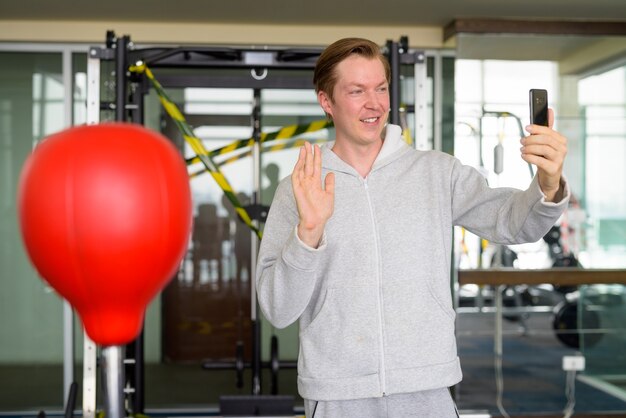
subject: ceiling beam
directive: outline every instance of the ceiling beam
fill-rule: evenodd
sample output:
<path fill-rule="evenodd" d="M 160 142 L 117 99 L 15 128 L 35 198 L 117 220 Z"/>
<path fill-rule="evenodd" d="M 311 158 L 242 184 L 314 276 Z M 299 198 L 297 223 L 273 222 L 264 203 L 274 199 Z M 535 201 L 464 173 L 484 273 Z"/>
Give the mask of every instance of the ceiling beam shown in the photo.
<path fill-rule="evenodd" d="M 495 19 L 485 19 L 463 18 L 453 20 L 444 28 L 443 35 L 443 41 L 444 43 L 459 34 L 525 34 L 558 35 L 601 36 L 626 36 L 626 21 L 567 21 L 533 20 Z"/>

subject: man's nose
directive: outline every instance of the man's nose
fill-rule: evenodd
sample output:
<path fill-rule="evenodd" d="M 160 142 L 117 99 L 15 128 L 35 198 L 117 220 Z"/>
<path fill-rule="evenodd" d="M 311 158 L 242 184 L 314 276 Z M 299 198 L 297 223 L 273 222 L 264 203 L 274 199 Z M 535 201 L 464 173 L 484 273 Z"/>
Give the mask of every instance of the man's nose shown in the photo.
<path fill-rule="evenodd" d="M 384 98 L 382 97 L 383 95 L 375 91 L 371 91 L 367 93 L 366 98 L 365 106 L 372 109 L 379 109 L 383 106 L 384 102 Z"/>

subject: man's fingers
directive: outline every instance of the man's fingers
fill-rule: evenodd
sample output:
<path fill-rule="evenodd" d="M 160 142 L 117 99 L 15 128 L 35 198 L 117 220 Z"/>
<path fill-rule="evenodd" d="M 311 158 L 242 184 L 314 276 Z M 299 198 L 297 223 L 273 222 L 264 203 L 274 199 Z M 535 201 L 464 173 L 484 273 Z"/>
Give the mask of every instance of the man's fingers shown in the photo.
<path fill-rule="evenodd" d="M 299 155 L 298 160 L 297 160 L 292 173 L 292 182 L 297 180 L 300 181 L 302 177 L 305 157 L 305 152 L 304 147 L 301 147 L 299 151 Z"/>
<path fill-rule="evenodd" d="M 325 182 L 325 191 L 329 194 L 334 195 L 335 181 L 334 173 L 329 173 L 326 175 Z"/>
<path fill-rule="evenodd" d="M 522 159 L 527 162 L 536 166 L 539 170 L 543 170 L 546 174 L 551 175 L 555 175 L 558 171 L 560 165 L 555 162 L 538 155 L 530 154 L 522 154 Z"/>
<path fill-rule="evenodd" d="M 557 132 L 547 127 L 538 125 L 528 125 L 525 129 L 530 135 L 521 138 L 522 143 L 531 139 L 540 139 L 545 142 L 554 141 L 561 144 L 566 144 L 568 140 Z"/>
<path fill-rule="evenodd" d="M 314 169 L 313 174 L 314 178 L 320 178 L 321 180 L 321 151 L 318 145 L 313 146 L 314 154 Z"/>
<path fill-rule="evenodd" d="M 531 135 L 523 137 L 519 141 L 524 145 L 535 143 L 540 143 L 552 145 L 556 150 L 560 147 L 565 148 L 567 145 L 567 138 L 547 127 L 536 125 L 530 125 L 525 128 Z"/>
<path fill-rule="evenodd" d="M 296 188 L 311 191 L 316 190 L 320 191 L 322 188 L 322 183 L 321 174 L 322 168 L 321 160 L 322 160 L 320 147 L 317 145 L 314 146 L 307 142 L 300 149 L 298 159 L 294 167 L 292 175 L 292 185 L 295 191 Z M 331 187 L 334 189 L 334 177 L 331 175 L 330 180 L 332 183 Z"/>
<path fill-rule="evenodd" d="M 552 148 L 558 152 L 565 153 L 567 152 L 567 139 L 557 134 L 535 134 L 524 137 L 520 140 L 521 144 L 525 147 L 536 146 L 548 146 Z"/>
<path fill-rule="evenodd" d="M 552 161 L 556 161 L 559 157 L 559 153 L 554 148 L 547 145 L 530 145 L 528 146 L 524 146 L 521 150 L 523 155 L 534 155 L 538 156 L 543 157 Z"/>
<path fill-rule="evenodd" d="M 304 147 L 305 145 L 305 150 L 306 154 L 305 159 L 304 174 L 307 176 L 312 176 L 314 171 L 314 162 L 313 151 L 310 143 L 309 142 L 305 142 Z"/>

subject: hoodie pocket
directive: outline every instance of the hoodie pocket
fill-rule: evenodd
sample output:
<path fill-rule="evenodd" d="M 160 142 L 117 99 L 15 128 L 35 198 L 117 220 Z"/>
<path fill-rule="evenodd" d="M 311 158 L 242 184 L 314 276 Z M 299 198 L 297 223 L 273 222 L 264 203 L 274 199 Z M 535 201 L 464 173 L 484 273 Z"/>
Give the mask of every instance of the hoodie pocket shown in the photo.
<path fill-rule="evenodd" d="M 456 359 L 455 322 L 455 313 L 447 307 L 436 295 L 429 284 L 415 280 L 405 280 L 387 289 L 385 301 L 386 334 L 386 364 L 389 369 L 396 369 L 427 366 L 447 363 Z"/>
<path fill-rule="evenodd" d="M 304 378 L 337 378 L 368 375 L 377 372 L 379 355 L 377 331 L 379 329 L 377 311 L 377 287 L 348 287 L 344 288 L 328 288 L 322 308 L 310 325 L 300 332 L 299 372 Z"/>

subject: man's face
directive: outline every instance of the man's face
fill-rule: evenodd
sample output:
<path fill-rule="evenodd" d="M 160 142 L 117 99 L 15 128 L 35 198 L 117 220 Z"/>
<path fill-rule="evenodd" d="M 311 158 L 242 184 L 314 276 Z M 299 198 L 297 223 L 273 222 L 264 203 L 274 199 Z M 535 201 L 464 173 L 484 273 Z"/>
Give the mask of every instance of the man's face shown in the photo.
<path fill-rule="evenodd" d="M 337 65 L 336 69 L 337 79 L 333 93 L 333 100 L 324 92 L 320 91 L 317 98 L 325 112 L 331 115 L 336 129 L 336 140 L 349 142 L 356 145 L 366 145 L 380 140 L 388 115 L 390 104 L 388 83 L 385 76 L 384 66 L 378 58 L 370 59 L 357 55 L 352 55 Z"/>

